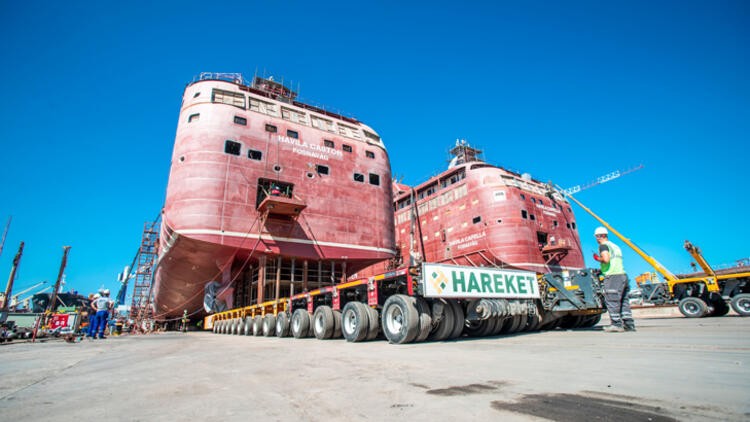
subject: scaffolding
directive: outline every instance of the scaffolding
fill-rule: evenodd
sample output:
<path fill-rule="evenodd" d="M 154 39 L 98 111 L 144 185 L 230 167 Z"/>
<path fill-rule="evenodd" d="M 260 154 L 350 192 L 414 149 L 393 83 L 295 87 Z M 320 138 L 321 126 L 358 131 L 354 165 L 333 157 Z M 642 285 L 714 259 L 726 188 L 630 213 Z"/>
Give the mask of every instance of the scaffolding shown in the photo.
<path fill-rule="evenodd" d="M 136 265 L 134 277 L 134 288 L 130 314 L 133 321 L 133 329 L 137 332 L 149 332 L 154 328 L 152 286 L 155 266 L 158 254 L 157 247 L 159 235 L 159 222 L 157 221 L 144 223 L 144 228 L 140 246 L 136 260 Z"/>

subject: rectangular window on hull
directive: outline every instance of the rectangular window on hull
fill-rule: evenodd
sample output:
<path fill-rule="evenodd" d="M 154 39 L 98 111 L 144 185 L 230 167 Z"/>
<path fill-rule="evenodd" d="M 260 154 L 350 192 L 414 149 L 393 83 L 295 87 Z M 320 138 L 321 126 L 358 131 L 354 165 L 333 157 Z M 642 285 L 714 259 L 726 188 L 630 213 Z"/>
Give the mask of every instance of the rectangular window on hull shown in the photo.
<path fill-rule="evenodd" d="M 373 159 L 375 158 L 375 154 L 371 151 L 366 151 L 366 157 L 369 158 Z"/>
<path fill-rule="evenodd" d="M 331 148 L 333 148 L 335 147 L 335 143 L 333 141 L 329 140 L 324 140 L 324 146 Z"/>
<path fill-rule="evenodd" d="M 287 136 L 290 138 L 298 139 L 299 137 L 299 135 L 297 131 L 287 130 Z"/>
<path fill-rule="evenodd" d="M 256 198 L 256 209 L 267 196 L 278 196 L 290 198 L 293 198 L 293 194 L 294 184 L 284 182 L 277 180 L 273 180 L 261 178 L 258 180 L 258 184 Z"/>
<path fill-rule="evenodd" d="M 329 173 L 329 168 L 328 166 L 320 165 L 316 165 L 316 170 L 319 175 L 328 175 Z"/>
<path fill-rule="evenodd" d="M 343 144 L 342 147 L 343 151 L 351 153 L 352 151 L 352 147 L 349 145 Z"/>
<path fill-rule="evenodd" d="M 369 176 L 369 183 L 373 185 L 380 185 L 380 179 L 379 175 L 370 173 Z"/>
<path fill-rule="evenodd" d="M 225 147 L 224 149 L 225 153 L 237 156 L 239 156 L 241 152 L 241 144 L 237 142 L 230 140 L 226 140 L 225 143 Z"/>
<path fill-rule="evenodd" d="M 521 210 L 521 215 L 523 219 L 527 219 L 528 217 L 528 212 L 525 210 Z"/>
<path fill-rule="evenodd" d="M 226 104 L 245 109 L 246 105 L 246 100 L 244 94 L 214 88 L 212 92 L 212 102 L 217 103 L 221 103 Z"/>
<path fill-rule="evenodd" d="M 273 125 L 267 124 L 265 126 L 265 130 L 268 132 L 272 133 L 276 133 L 277 131 L 277 127 Z"/>
<path fill-rule="evenodd" d="M 195 121 L 197 121 L 200 119 L 200 115 L 201 114 L 198 113 L 190 115 L 188 119 L 188 123 Z"/>
<path fill-rule="evenodd" d="M 247 119 L 239 116 L 234 116 L 234 122 L 235 124 L 244 125 L 246 126 L 247 124 Z"/>
<path fill-rule="evenodd" d="M 474 217 L 472 221 L 474 223 L 472 224 L 476 224 L 480 222 L 481 222 L 481 216 L 476 216 L 478 217 Z"/>
<path fill-rule="evenodd" d="M 254 160 L 258 160 L 259 162 L 262 158 L 262 152 L 257 150 L 253 150 L 252 149 L 248 150 L 248 158 Z"/>
<path fill-rule="evenodd" d="M 365 179 L 363 174 L 358 173 L 354 173 L 353 178 L 354 181 L 357 182 L 364 183 Z"/>

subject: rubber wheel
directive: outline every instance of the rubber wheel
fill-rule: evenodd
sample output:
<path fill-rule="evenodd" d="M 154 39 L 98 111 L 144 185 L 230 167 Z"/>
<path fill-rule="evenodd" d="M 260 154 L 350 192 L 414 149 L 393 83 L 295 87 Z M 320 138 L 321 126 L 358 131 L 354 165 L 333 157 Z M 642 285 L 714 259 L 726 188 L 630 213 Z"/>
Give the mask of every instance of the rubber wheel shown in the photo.
<path fill-rule="evenodd" d="M 468 336 L 473 337 L 479 337 L 486 326 L 485 320 L 466 320 L 464 323 L 464 331 Z"/>
<path fill-rule="evenodd" d="M 237 335 L 243 335 L 244 333 L 244 321 L 242 318 L 238 318 L 237 320 L 235 329 L 234 334 Z"/>
<path fill-rule="evenodd" d="M 221 334 L 227 334 L 228 332 L 228 320 L 225 320 L 221 321 L 221 326 L 220 330 Z"/>
<path fill-rule="evenodd" d="M 244 331 L 244 336 L 248 336 L 253 334 L 253 319 L 250 315 L 245 318 Z"/>
<path fill-rule="evenodd" d="M 310 323 L 310 319 L 309 314 L 306 309 L 298 309 L 293 312 L 291 323 L 291 331 L 294 338 L 304 338 L 309 336 Z"/>
<path fill-rule="evenodd" d="M 218 321 L 214 322 L 213 321 L 212 331 L 214 334 L 218 333 Z"/>
<path fill-rule="evenodd" d="M 338 339 L 342 337 L 342 332 L 341 328 L 342 322 L 342 314 L 340 311 L 334 310 L 332 311 L 333 315 L 334 327 L 333 334 L 331 338 L 336 339 Z"/>
<path fill-rule="evenodd" d="M 453 311 L 454 327 L 450 334 L 448 338 L 453 339 L 461 337 L 463 332 L 464 327 L 465 315 L 463 308 L 456 300 L 447 300 L 448 304 L 452 307 Z"/>
<path fill-rule="evenodd" d="M 524 325 L 526 321 L 526 315 L 517 315 L 513 317 L 513 319 L 512 323 L 509 327 L 508 332 L 510 334 L 519 332 L 523 324 Z"/>
<path fill-rule="evenodd" d="M 256 336 L 261 336 L 262 334 L 263 317 L 260 315 L 256 315 L 253 319 L 253 335 Z"/>
<path fill-rule="evenodd" d="M 369 317 L 369 313 L 367 310 L 367 306 L 359 302 L 353 301 L 348 303 L 343 307 L 342 318 L 342 333 L 345 339 L 349 342 L 359 342 L 364 340 L 368 337 Z"/>
<path fill-rule="evenodd" d="M 430 308 L 427 302 L 424 298 L 420 297 L 416 297 L 416 306 L 419 313 L 419 332 L 414 341 L 415 342 L 421 342 L 427 339 L 428 336 L 432 327 L 432 320 L 430 312 Z"/>
<path fill-rule="evenodd" d="M 276 318 L 273 314 L 267 314 L 263 319 L 262 328 L 263 336 L 268 337 L 275 336 Z"/>
<path fill-rule="evenodd" d="M 579 327 L 584 316 L 576 315 L 567 315 L 562 318 L 562 322 L 560 323 L 559 327 L 563 329 L 573 329 Z"/>
<path fill-rule="evenodd" d="M 377 309 L 366 306 L 368 314 L 368 332 L 366 340 L 372 340 L 376 339 L 379 333 L 380 329 L 380 316 Z"/>
<path fill-rule="evenodd" d="M 333 310 L 328 306 L 324 305 L 318 307 L 315 311 L 313 317 L 314 336 L 320 340 L 329 339 L 333 336 L 334 327 Z"/>
<path fill-rule="evenodd" d="M 678 306 L 680 311 L 685 317 L 690 318 L 700 318 L 705 316 L 708 310 L 707 304 L 702 299 L 694 297 L 687 297 L 680 300 Z"/>
<path fill-rule="evenodd" d="M 419 333 L 419 313 L 416 307 L 416 302 L 415 298 L 401 294 L 396 294 L 388 298 L 384 305 L 381 320 L 384 333 L 389 342 L 393 344 L 403 344 L 412 342 Z"/>
<path fill-rule="evenodd" d="M 286 312 L 282 312 L 277 315 L 276 322 L 276 336 L 281 338 L 282 337 L 289 337 L 289 330 L 290 326 L 289 317 Z"/>
<path fill-rule="evenodd" d="M 710 314 L 710 316 L 717 317 L 726 315 L 729 311 L 729 306 L 725 300 L 719 294 L 715 293 L 711 293 L 709 297 L 709 303 L 713 309 Z"/>
<path fill-rule="evenodd" d="M 741 316 L 750 316 L 750 294 L 746 293 L 742 293 L 744 294 L 739 294 L 733 297 L 731 301 L 731 306 L 734 311 Z"/>
<path fill-rule="evenodd" d="M 587 316 L 581 324 L 581 328 L 588 328 L 593 327 L 599 323 L 602 317 L 602 314 L 594 314 L 596 315 L 591 315 Z"/>
<path fill-rule="evenodd" d="M 428 337 L 428 341 L 442 341 L 448 339 L 455 328 L 454 324 L 456 323 L 455 314 L 452 306 L 448 303 L 442 300 L 433 301 L 432 308 L 436 310 L 431 314 L 434 316 L 438 316 L 438 310 L 435 308 L 442 307 L 442 315 L 437 325 L 433 329 Z M 462 331 L 463 327 L 461 327 Z"/>

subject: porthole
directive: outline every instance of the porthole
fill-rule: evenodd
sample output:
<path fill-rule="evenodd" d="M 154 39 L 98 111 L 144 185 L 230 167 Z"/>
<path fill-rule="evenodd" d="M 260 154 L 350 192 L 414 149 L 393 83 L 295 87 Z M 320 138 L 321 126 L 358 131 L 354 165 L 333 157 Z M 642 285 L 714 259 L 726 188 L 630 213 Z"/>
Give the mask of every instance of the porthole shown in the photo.
<path fill-rule="evenodd" d="M 182 162 L 184 162 L 185 158 L 186 157 L 182 156 L 180 158 L 179 156 L 179 161 Z"/>
<path fill-rule="evenodd" d="M 273 171 L 277 173 L 280 173 L 282 171 L 282 167 L 279 165 L 277 164 L 273 166 Z"/>
<path fill-rule="evenodd" d="M 310 172 L 308 172 L 307 171 L 306 176 L 311 179 L 314 178 L 314 173 Z"/>

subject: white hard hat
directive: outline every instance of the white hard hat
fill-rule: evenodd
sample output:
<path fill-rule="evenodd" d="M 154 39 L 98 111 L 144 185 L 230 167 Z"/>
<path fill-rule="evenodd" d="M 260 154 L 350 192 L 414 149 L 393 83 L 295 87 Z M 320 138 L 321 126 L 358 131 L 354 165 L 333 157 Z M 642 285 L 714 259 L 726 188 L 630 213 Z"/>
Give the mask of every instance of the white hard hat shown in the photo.
<path fill-rule="evenodd" d="M 98 293 L 96 294 L 94 294 L 93 298 L 96 299 L 101 297 L 102 296 Z"/>
<path fill-rule="evenodd" d="M 600 235 L 608 235 L 608 232 L 606 228 L 604 227 L 597 227 L 595 230 L 594 234 L 595 236 Z"/>
<path fill-rule="evenodd" d="M 110 294 L 110 290 L 108 289 L 104 289 L 103 292 L 104 295 L 107 296 Z"/>

